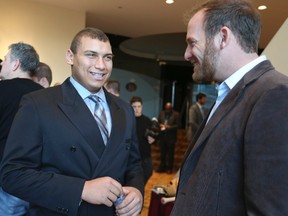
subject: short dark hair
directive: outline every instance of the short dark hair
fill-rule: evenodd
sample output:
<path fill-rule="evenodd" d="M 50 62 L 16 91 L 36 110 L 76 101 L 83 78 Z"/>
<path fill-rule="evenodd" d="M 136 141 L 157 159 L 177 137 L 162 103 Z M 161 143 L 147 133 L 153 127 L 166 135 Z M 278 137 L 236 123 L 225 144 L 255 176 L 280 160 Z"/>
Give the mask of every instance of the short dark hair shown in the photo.
<path fill-rule="evenodd" d="M 141 102 L 139 103 L 143 104 L 142 98 L 138 96 L 133 96 L 130 101 L 130 105 L 131 105 L 136 102 Z"/>
<path fill-rule="evenodd" d="M 19 59 L 20 63 L 20 66 L 21 70 L 28 72 L 31 76 L 32 71 L 35 70 L 39 63 L 39 56 L 35 49 L 31 45 L 21 42 L 19 42 L 17 43 L 12 44 L 8 47 L 11 51 L 11 60 L 14 60 Z"/>
<path fill-rule="evenodd" d="M 198 7 L 194 9 L 190 15 L 189 14 L 190 18 L 197 12 L 204 9 L 205 13 L 204 18 L 204 26 L 206 35 L 208 40 L 213 38 L 219 31 L 221 27 L 226 26 L 232 31 L 236 38 L 239 44 L 244 51 L 248 53 L 257 52 L 260 37 L 261 29 L 261 22 L 259 13 L 252 5 L 251 0 L 211 0 L 207 1 Z"/>
<path fill-rule="evenodd" d="M 46 78 L 49 84 L 50 85 L 51 85 L 52 79 L 52 72 L 50 67 L 46 64 L 42 62 L 39 62 L 38 67 L 32 72 L 32 76 L 37 78 L 39 80 L 44 77 Z"/>
<path fill-rule="evenodd" d="M 98 39 L 99 41 L 108 42 L 110 43 L 108 36 L 102 31 L 100 29 L 89 27 L 82 29 L 81 31 L 76 34 L 71 43 L 70 48 L 70 49 L 74 54 L 77 53 L 81 38 L 84 37 L 86 37 L 94 39 Z"/>
<path fill-rule="evenodd" d="M 204 97 L 206 97 L 206 94 L 200 92 L 200 94 L 199 92 L 196 96 L 196 101 L 197 101 L 203 98 Z"/>

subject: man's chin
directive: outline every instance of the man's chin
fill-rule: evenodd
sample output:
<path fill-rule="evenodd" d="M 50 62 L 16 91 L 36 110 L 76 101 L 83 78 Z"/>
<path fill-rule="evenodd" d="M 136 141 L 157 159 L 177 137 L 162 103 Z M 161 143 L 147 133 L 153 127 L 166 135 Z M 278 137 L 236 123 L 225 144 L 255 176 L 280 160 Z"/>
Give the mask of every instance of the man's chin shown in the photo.
<path fill-rule="evenodd" d="M 204 82 L 204 77 L 201 73 L 197 72 L 194 71 L 193 75 L 192 76 L 193 81 L 199 83 Z"/>
<path fill-rule="evenodd" d="M 198 83 L 211 82 L 213 81 L 213 78 L 212 74 L 206 73 L 202 71 L 199 71 L 194 69 L 194 73 L 192 74 L 192 78 L 194 82 Z"/>

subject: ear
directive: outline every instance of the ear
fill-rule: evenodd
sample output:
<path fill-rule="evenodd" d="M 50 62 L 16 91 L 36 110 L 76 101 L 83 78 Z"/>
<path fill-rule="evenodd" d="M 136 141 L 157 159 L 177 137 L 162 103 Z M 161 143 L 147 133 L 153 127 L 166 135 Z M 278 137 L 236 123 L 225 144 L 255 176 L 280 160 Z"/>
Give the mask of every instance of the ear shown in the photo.
<path fill-rule="evenodd" d="M 220 49 L 222 49 L 226 47 L 229 43 L 232 31 L 231 33 L 231 31 L 228 27 L 224 26 L 220 29 Z"/>
<path fill-rule="evenodd" d="M 66 61 L 69 65 L 73 65 L 74 54 L 73 53 L 70 49 L 68 50 L 67 51 L 65 55 L 66 57 Z"/>
<path fill-rule="evenodd" d="M 43 86 L 44 88 L 48 88 L 50 86 L 48 81 L 46 77 L 42 77 L 39 81 L 39 84 Z"/>
<path fill-rule="evenodd" d="M 15 71 L 20 68 L 21 64 L 19 59 L 15 59 L 17 60 L 14 60 L 12 66 L 12 70 Z"/>

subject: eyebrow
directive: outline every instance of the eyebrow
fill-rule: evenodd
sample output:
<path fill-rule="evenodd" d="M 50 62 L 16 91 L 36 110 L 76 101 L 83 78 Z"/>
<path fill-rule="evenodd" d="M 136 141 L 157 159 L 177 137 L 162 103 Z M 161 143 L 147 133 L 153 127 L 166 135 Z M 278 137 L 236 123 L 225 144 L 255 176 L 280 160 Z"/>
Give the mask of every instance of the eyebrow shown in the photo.
<path fill-rule="evenodd" d="M 198 40 L 192 37 L 190 37 L 185 40 L 188 42 L 193 43 L 198 42 Z"/>
<path fill-rule="evenodd" d="M 98 52 L 90 50 L 86 50 L 85 52 L 84 50 L 84 53 L 88 53 L 99 54 Z M 109 55 L 114 56 L 114 54 L 112 53 L 107 53 L 102 56 L 106 56 Z"/>

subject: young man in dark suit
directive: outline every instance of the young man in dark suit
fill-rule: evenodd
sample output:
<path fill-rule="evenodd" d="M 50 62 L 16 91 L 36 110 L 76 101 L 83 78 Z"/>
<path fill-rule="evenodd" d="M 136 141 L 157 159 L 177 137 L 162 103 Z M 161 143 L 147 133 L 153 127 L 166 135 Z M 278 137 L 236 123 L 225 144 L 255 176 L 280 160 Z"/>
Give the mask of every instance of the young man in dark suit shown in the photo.
<path fill-rule="evenodd" d="M 151 127 L 154 126 L 151 119 L 150 119 L 145 115 L 142 113 L 143 103 L 142 98 L 137 96 L 133 96 L 130 101 L 130 104 L 133 108 L 136 120 L 136 128 L 140 154 L 141 155 L 143 171 L 144 175 L 144 184 L 146 184 L 153 173 L 153 167 L 151 155 L 151 144 L 154 142 L 158 135 L 156 130 L 155 129 L 156 133 L 152 133 L 155 131 L 151 131 Z"/>
<path fill-rule="evenodd" d="M 218 97 L 208 117 L 204 120 L 187 151 L 181 170 L 176 200 L 171 216 L 185 216 L 189 215 L 198 216 L 239 216 L 288 215 L 288 117 L 287 113 L 288 107 L 288 78 L 275 70 L 270 61 L 264 56 L 257 55 L 261 24 L 259 14 L 249 0 L 211 0 L 201 5 L 192 16 L 188 24 L 186 40 L 187 44 L 185 59 L 194 64 L 193 79 L 197 81 L 210 81 L 215 80 L 218 84 Z"/>
<path fill-rule="evenodd" d="M 144 186 L 143 181 L 143 175 L 135 128 L 135 119 L 132 107 L 121 99 L 107 92 L 103 86 L 110 76 L 112 71 L 112 50 L 108 37 L 100 30 L 93 28 L 85 28 L 76 34 L 66 55 L 67 64 L 71 65 L 72 75 L 61 85 L 49 88 L 37 93 L 26 95 L 21 102 L 21 106 L 15 118 L 8 140 L 1 167 L 1 180 L 4 189 L 13 194 L 31 203 L 28 215 L 57 215 L 61 214 L 75 216 L 106 215 L 138 215 L 142 207 Z"/>
<path fill-rule="evenodd" d="M 20 101 L 23 95 L 33 91 L 42 89 L 42 87 L 31 79 L 31 73 L 36 68 L 39 63 L 39 57 L 35 49 L 31 45 L 20 42 L 18 43 L 10 44 L 8 53 L 5 56 L 4 60 L 1 64 L 0 78 L 2 79 L 0 82 L 0 161 L 1 161 L 9 132 L 14 118 L 19 107 Z M 0 215 L 7 215 L 11 216 L 16 215 L 23 215 L 30 204 L 13 196 L 8 194 L 0 188 Z"/>

